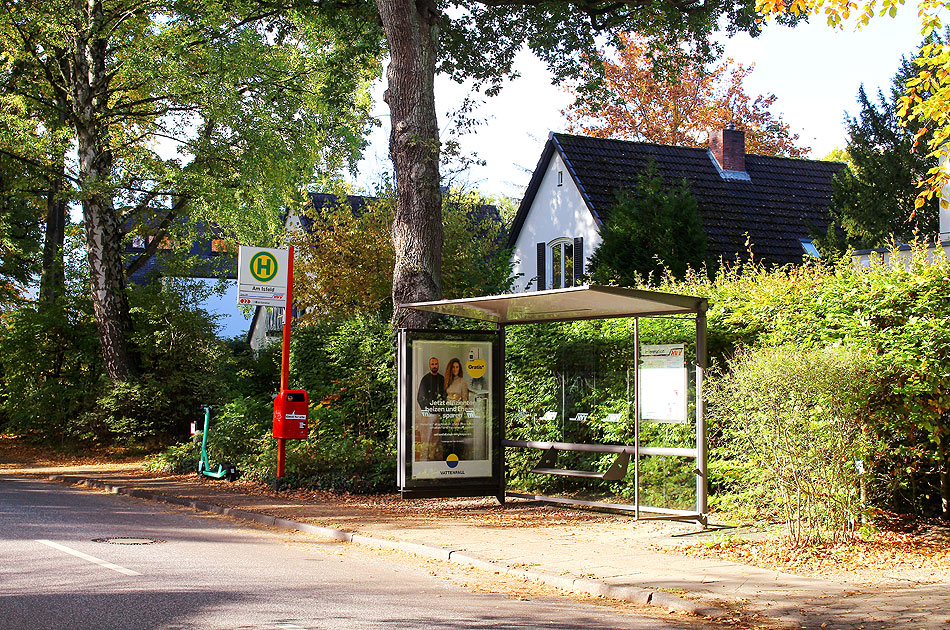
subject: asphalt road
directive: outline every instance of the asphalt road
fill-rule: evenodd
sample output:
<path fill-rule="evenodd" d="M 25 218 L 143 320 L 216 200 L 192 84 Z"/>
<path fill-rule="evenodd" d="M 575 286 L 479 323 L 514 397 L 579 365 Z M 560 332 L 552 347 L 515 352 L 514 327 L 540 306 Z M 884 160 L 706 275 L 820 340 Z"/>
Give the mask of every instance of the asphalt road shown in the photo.
<path fill-rule="evenodd" d="M 74 489 L 57 483 L 2 477 L 0 481 L 0 630 L 187 629 L 423 629 L 472 628 L 635 629 L 680 627 L 671 623 L 624 614 L 563 598 L 519 600 L 495 593 L 474 592 L 438 575 L 439 570 L 384 558 L 351 545 L 245 527 L 236 522 L 135 499 Z"/>

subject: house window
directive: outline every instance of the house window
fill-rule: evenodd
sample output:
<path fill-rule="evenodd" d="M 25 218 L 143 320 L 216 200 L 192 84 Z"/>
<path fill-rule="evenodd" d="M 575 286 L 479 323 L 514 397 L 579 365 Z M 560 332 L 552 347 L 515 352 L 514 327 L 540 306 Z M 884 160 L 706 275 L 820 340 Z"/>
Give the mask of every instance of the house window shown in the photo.
<path fill-rule="evenodd" d="M 158 247 L 159 249 L 168 250 L 172 249 L 173 245 L 171 241 L 168 237 L 165 237 L 160 240 Z M 148 240 L 149 244 L 159 238 L 156 236 L 150 236 Z"/>
<path fill-rule="evenodd" d="M 563 186 L 563 171 L 559 170 L 557 173 L 557 186 L 559 187 Z"/>
<path fill-rule="evenodd" d="M 572 239 L 562 238 L 552 242 L 550 245 L 551 259 L 551 288 L 554 289 L 574 286 L 574 248 Z"/>
<path fill-rule="evenodd" d="M 820 254 L 818 249 L 812 240 L 801 239 L 801 245 L 805 253 L 810 257 L 816 258 L 820 258 Z"/>

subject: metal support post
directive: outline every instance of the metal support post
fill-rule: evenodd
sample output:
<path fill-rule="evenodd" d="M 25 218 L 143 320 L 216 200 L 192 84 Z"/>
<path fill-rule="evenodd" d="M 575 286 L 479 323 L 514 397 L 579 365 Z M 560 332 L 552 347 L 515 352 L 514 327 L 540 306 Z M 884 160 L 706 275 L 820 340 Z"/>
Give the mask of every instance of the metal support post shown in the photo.
<path fill-rule="evenodd" d="M 498 365 L 492 367 L 496 374 L 500 374 L 502 380 L 500 384 L 494 384 L 495 389 L 500 390 L 500 409 L 494 411 L 491 418 L 491 422 L 500 422 L 500 426 L 492 428 L 489 436 L 493 436 L 497 430 L 499 436 L 498 443 L 500 452 L 497 454 L 499 470 L 498 474 L 499 484 L 497 499 L 500 505 L 504 505 L 506 496 L 507 486 L 505 475 L 505 448 L 502 444 L 505 438 L 505 432 L 507 417 L 505 397 L 506 387 L 506 368 L 505 364 L 506 342 L 506 331 L 504 325 L 498 323 L 497 328 L 499 340 L 498 344 L 499 348 Z"/>
<path fill-rule="evenodd" d="M 642 410 L 641 405 L 640 376 L 640 349 L 639 326 L 639 318 L 634 317 L 634 401 L 634 466 L 635 494 L 634 498 L 635 514 L 635 518 L 640 519 L 640 422 Z"/>
<path fill-rule="evenodd" d="M 696 425 L 696 510 L 704 520 L 708 509 L 707 500 L 708 485 L 707 480 L 707 438 L 704 412 L 703 389 L 703 379 L 708 360 L 707 356 L 706 301 L 701 304 L 701 309 L 696 316 Z"/>

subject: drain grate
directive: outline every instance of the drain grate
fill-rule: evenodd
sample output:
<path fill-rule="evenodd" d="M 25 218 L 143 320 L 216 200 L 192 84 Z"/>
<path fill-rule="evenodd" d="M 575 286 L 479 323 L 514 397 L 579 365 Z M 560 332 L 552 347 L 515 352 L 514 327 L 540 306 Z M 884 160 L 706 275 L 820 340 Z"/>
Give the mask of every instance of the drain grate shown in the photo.
<path fill-rule="evenodd" d="M 165 541 L 156 539 L 135 537 L 112 537 L 110 538 L 101 538 L 93 539 L 93 542 L 110 544 L 125 545 L 146 545 L 166 542 Z"/>

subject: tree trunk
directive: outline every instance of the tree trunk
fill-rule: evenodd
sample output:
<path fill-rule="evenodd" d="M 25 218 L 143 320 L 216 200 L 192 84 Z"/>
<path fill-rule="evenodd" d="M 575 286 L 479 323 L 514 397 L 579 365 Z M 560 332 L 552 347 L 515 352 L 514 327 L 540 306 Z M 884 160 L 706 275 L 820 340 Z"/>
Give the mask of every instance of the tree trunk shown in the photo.
<path fill-rule="evenodd" d="M 65 242 L 66 202 L 61 196 L 65 174 L 64 156 L 60 155 L 56 173 L 51 176 L 47 194 L 47 207 L 40 288 L 40 300 L 47 303 L 56 303 L 64 293 L 65 287 L 63 252 Z"/>
<path fill-rule="evenodd" d="M 114 381 L 129 381 L 136 370 L 129 351 L 131 320 L 126 294 L 121 254 L 121 228 L 114 208 L 111 188 L 112 158 L 108 125 L 104 121 L 108 112 L 106 63 L 107 41 L 93 36 L 106 30 L 101 0 L 75 0 L 77 10 L 85 19 L 86 28 L 77 33 L 71 68 L 72 115 L 78 148 L 79 181 L 92 301 L 106 373 Z"/>
<path fill-rule="evenodd" d="M 389 47 L 390 61 L 387 71 L 387 89 L 384 98 L 391 111 L 390 155 L 394 165 L 397 190 L 397 201 L 392 233 L 395 255 L 392 297 L 394 306 L 393 322 L 397 327 L 424 328 L 433 320 L 430 314 L 399 308 L 402 303 L 440 299 L 441 295 L 441 262 L 443 239 L 439 162 L 440 146 L 434 98 L 434 84 L 439 14 L 434 0 L 376 0 Z"/>
<path fill-rule="evenodd" d="M 50 304 L 56 303 L 65 293 L 64 253 L 67 204 L 62 194 L 66 179 L 65 156 L 66 148 L 57 146 L 56 151 L 56 170 L 50 175 L 47 193 L 47 212 L 45 228 L 40 288 L 40 301 Z M 69 96 L 63 86 L 53 85 L 57 107 L 57 122 L 60 128 L 65 128 L 69 123 L 67 112 L 69 108 Z M 56 49 L 55 53 L 61 73 L 68 81 L 72 74 L 68 56 L 64 49 Z"/>

